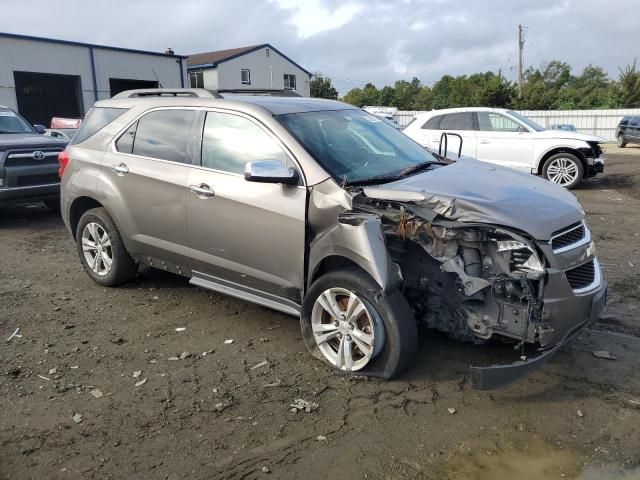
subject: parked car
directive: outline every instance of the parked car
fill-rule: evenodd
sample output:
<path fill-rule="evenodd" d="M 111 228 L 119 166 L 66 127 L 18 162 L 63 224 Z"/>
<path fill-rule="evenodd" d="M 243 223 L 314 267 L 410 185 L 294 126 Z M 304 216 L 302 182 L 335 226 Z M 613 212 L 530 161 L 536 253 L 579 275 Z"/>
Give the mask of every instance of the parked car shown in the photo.
<path fill-rule="evenodd" d="M 571 124 L 551 124 L 550 126 L 551 130 L 560 130 L 572 132 L 577 132 L 575 125 Z"/>
<path fill-rule="evenodd" d="M 159 90 L 121 92 L 112 99 L 96 102 L 60 160 L 62 177 L 62 218 L 74 239 L 83 269 L 98 285 L 115 286 L 131 280 L 141 263 L 190 278 L 192 284 L 244 299 L 300 318 L 303 338 L 311 354 L 341 372 L 390 378 L 416 362 L 417 322 L 462 340 L 481 343 L 495 336 L 519 343 L 514 364 L 473 367 L 471 378 L 477 388 L 498 388 L 534 371 L 588 322 L 597 318 L 605 302 L 606 286 L 581 206 L 575 196 L 559 186 L 516 171 L 471 160 L 444 162 L 395 129 L 366 112 L 341 102 L 320 99 L 222 95 L 206 90 Z"/>
<path fill-rule="evenodd" d="M 45 135 L 64 140 L 69 142 L 79 127 L 83 119 L 76 119 L 60 117 L 53 117 L 51 120 L 50 128 L 46 130 Z"/>
<path fill-rule="evenodd" d="M 624 116 L 619 123 L 616 130 L 616 136 L 618 147 L 624 148 L 629 143 L 633 143 L 640 144 L 640 115 L 635 116 Z"/>
<path fill-rule="evenodd" d="M 461 135 L 463 139 L 463 155 L 507 167 L 538 175 L 566 188 L 574 188 L 585 178 L 589 178 L 604 171 L 605 156 L 600 146 L 606 140 L 596 136 L 560 130 L 546 130 L 536 123 L 516 112 L 503 109 L 474 107 L 430 111 L 416 115 L 415 119 L 402 131 L 425 147 L 438 148 L 441 132 L 452 132 Z"/>
<path fill-rule="evenodd" d="M 0 204 L 30 201 L 43 201 L 48 208 L 55 210 L 59 209 L 59 198 L 58 155 L 66 146 L 68 142 L 43 135 L 45 128 L 41 125 L 31 126 L 27 121 L 11 108 L 0 106 Z"/>

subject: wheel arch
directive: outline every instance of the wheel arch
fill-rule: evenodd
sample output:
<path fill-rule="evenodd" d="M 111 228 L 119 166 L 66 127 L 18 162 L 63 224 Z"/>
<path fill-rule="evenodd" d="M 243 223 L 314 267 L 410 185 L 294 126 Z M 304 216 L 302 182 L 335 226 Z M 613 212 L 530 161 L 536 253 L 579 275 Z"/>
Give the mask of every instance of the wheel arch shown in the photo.
<path fill-rule="evenodd" d="M 552 148 L 543 154 L 536 168 L 536 174 L 541 176 L 544 165 L 549 158 L 554 155 L 560 153 L 566 153 L 571 154 L 577 157 L 581 162 L 586 173 L 588 166 L 587 161 L 583 153 L 579 149 L 565 146 Z"/>
<path fill-rule="evenodd" d="M 89 210 L 96 208 L 104 208 L 102 204 L 93 198 L 88 196 L 82 196 L 73 200 L 69 210 L 69 226 L 74 239 L 75 237 L 78 224 L 83 214 Z"/>

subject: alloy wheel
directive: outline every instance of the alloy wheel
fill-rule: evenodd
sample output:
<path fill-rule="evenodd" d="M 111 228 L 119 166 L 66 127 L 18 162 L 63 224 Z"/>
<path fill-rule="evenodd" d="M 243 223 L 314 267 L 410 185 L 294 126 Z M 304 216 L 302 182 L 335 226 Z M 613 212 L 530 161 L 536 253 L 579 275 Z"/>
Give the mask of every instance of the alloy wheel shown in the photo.
<path fill-rule="evenodd" d="M 105 276 L 110 272 L 113 262 L 113 254 L 110 240 L 106 231 L 99 223 L 91 222 L 84 227 L 82 234 L 82 248 L 85 260 L 93 272 L 100 276 Z"/>
<path fill-rule="evenodd" d="M 561 157 L 553 160 L 547 168 L 547 173 L 548 179 L 552 182 L 562 186 L 566 186 L 571 184 L 577 180 L 580 173 L 578 167 L 574 161 L 568 158 Z"/>
<path fill-rule="evenodd" d="M 367 302 L 351 291 L 341 288 L 329 288 L 319 295 L 314 304 L 311 316 L 311 325 L 315 342 L 325 358 L 335 367 L 345 371 L 356 371 L 364 368 L 379 351 L 384 342 L 384 330 L 381 318 L 372 306 L 368 306 Z"/>

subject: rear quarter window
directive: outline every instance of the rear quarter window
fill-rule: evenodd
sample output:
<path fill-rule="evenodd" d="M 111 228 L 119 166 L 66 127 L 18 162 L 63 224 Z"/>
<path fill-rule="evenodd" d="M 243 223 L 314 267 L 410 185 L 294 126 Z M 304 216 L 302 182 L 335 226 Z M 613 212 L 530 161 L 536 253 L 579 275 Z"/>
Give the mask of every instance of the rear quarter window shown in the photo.
<path fill-rule="evenodd" d="M 438 115 L 429 119 L 422 127 L 422 129 L 437 130 L 440 128 L 440 122 L 443 117 L 443 115 Z"/>
<path fill-rule="evenodd" d="M 75 145 L 85 141 L 102 129 L 125 112 L 128 109 L 120 108 L 115 108 L 95 107 L 90 109 L 82 123 L 70 142 L 71 145 Z"/>

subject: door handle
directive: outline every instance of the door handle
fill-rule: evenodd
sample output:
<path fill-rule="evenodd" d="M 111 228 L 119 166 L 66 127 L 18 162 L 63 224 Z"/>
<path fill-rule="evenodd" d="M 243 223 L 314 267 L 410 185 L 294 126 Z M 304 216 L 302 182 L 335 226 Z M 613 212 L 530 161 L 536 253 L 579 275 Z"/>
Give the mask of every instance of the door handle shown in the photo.
<path fill-rule="evenodd" d="M 197 185 L 190 185 L 189 190 L 200 198 L 203 199 L 211 198 L 215 196 L 214 190 L 208 185 L 204 183 Z"/>
<path fill-rule="evenodd" d="M 482 144 L 487 144 L 492 143 L 488 140 L 480 140 L 479 143 Z"/>
<path fill-rule="evenodd" d="M 122 176 L 128 173 L 129 171 L 128 167 L 125 163 L 121 163 L 119 164 L 110 166 L 112 167 L 110 168 L 120 176 Z"/>

